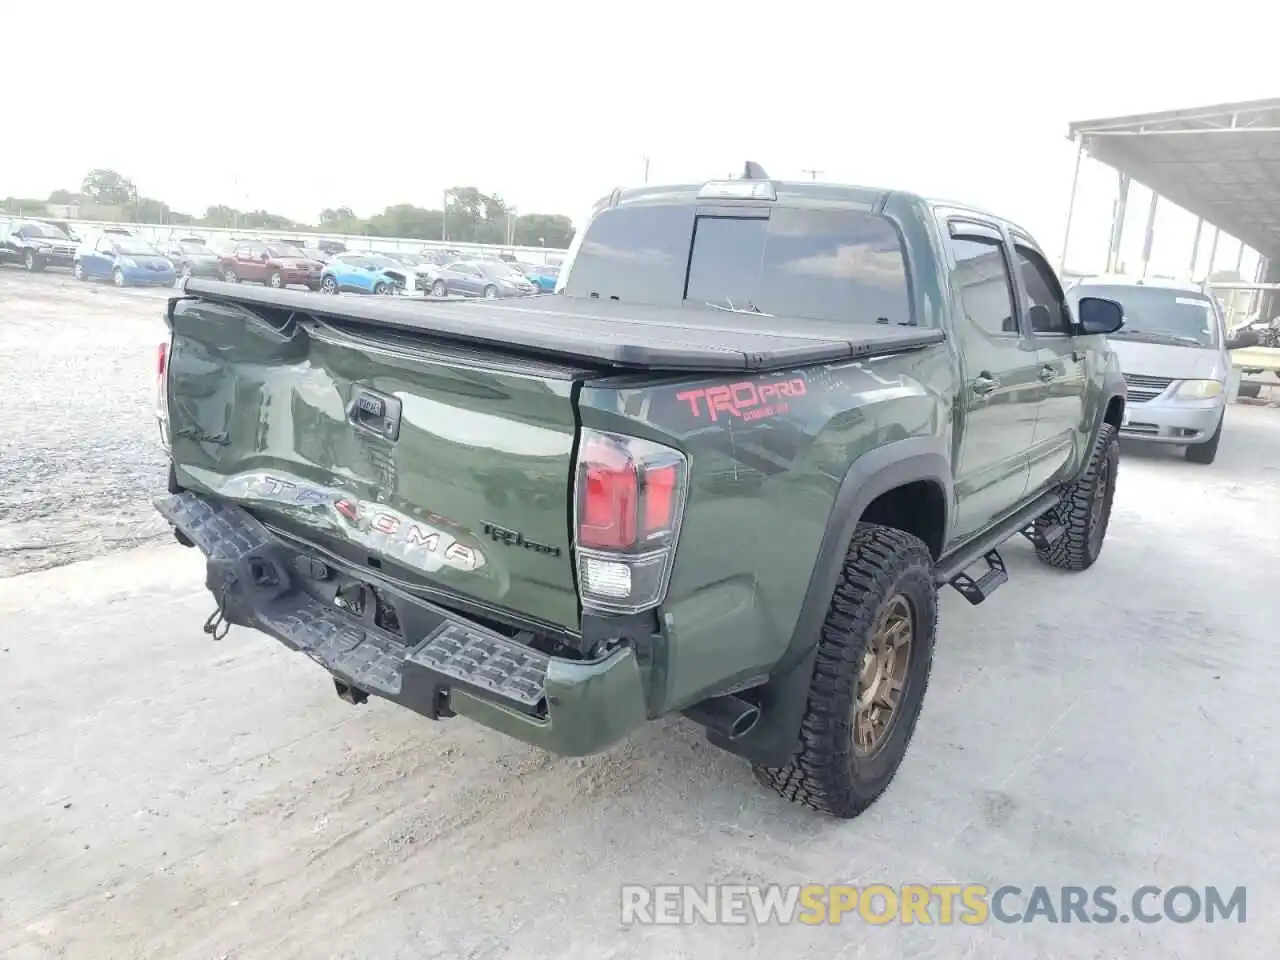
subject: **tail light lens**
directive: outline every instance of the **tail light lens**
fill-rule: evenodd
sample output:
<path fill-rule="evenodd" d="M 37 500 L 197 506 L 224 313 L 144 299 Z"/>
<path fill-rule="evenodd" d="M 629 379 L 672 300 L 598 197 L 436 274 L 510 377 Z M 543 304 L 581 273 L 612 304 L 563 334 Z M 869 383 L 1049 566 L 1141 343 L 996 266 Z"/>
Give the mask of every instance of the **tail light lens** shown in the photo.
<path fill-rule="evenodd" d="M 169 423 L 167 395 L 167 377 L 169 344 L 166 340 L 158 343 L 156 365 L 156 378 L 155 413 L 160 433 L 160 441 L 163 448 L 167 450 L 170 448 L 169 431 Z"/>
<path fill-rule="evenodd" d="M 656 606 L 665 598 L 687 491 L 687 458 L 677 450 L 657 443 L 614 434 L 583 430 L 576 468 L 576 550 L 580 595 L 584 607 L 610 613 L 634 613 Z"/>

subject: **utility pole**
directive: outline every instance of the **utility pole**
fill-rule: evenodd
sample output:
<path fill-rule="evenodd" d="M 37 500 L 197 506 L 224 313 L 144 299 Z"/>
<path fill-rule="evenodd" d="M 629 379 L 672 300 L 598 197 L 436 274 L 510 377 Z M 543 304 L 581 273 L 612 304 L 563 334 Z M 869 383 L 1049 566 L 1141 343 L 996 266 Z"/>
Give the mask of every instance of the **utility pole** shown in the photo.
<path fill-rule="evenodd" d="M 447 242 L 447 211 L 449 196 L 449 190 L 446 189 L 443 193 L 442 214 L 442 225 L 441 242 Z"/>
<path fill-rule="evenodd" d="M 825 171 L 811 168 L 804 168 L 800 171 L 803 173 L 807 173 L 811 175 L 811 180 L 816 181 L 818 175 L 826 172 Z"/>
<path fill-rule="evenodd" d="M 646 185 L 649 181 L 650 165 L 650 156 L 644 156 L 643 159 L 644 176 L 643 181 Z"/>

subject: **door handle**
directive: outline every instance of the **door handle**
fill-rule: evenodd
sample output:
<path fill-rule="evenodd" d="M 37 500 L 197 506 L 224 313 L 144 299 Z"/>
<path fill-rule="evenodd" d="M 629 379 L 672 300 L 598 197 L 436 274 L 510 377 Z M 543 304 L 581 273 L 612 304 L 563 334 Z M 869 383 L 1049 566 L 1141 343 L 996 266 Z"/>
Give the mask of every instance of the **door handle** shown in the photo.
<path fill-rule="evenodd" d="M 1056 378 L 1057 374 L 1054 368 L 1048 364 L 1040 368 L 1039 375 L 1039 379 L 1043 382 L 1050 382 Z"/>
<path fill-rule="evenodd" d="M 991 393 L 998 389 L 1001 385 L 999 380 L 985 374 L 981 374 L 972 380 L 970 384 L 972 390 L 975 394 L 982 395 L 986 395 Z"/>

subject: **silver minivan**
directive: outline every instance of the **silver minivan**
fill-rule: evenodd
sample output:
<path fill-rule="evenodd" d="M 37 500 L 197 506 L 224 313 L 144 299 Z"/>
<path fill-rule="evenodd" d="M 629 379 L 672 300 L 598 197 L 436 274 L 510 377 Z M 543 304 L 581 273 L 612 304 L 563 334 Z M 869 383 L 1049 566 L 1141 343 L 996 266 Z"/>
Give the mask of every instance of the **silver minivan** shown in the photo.
<path fill-rule="evenodd" d="M 1211 464 L 1217 454 L 1228 397 L 1228 381 L 1232 370 L 1221 308 L 1216 298 L 1195 284 L 1169 279 L 1134 279 L 1116 275 L 1082 278 L 1066 292 L 1073 307 L 1082 296 L 1102 297 L 1120 302 L 1124 311 L 1124 326 L 1108 338 L 1119 359 L 1128 392 L 1121 436 L 1186 447 L 1186 458 L 1194 463 Z"/>

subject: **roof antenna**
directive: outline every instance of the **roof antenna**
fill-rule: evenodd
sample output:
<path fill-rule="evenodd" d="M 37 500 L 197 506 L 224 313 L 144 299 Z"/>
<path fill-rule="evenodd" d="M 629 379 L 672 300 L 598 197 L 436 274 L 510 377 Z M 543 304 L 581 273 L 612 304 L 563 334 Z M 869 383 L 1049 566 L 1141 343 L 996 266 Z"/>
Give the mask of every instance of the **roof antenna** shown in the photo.
<path fill-rule="evenodd" d="M 768 175 L 758 163 L 749 160 L 746 161 L 742 178 L 750 180 L 766 180 L 770 179 Z"/>

